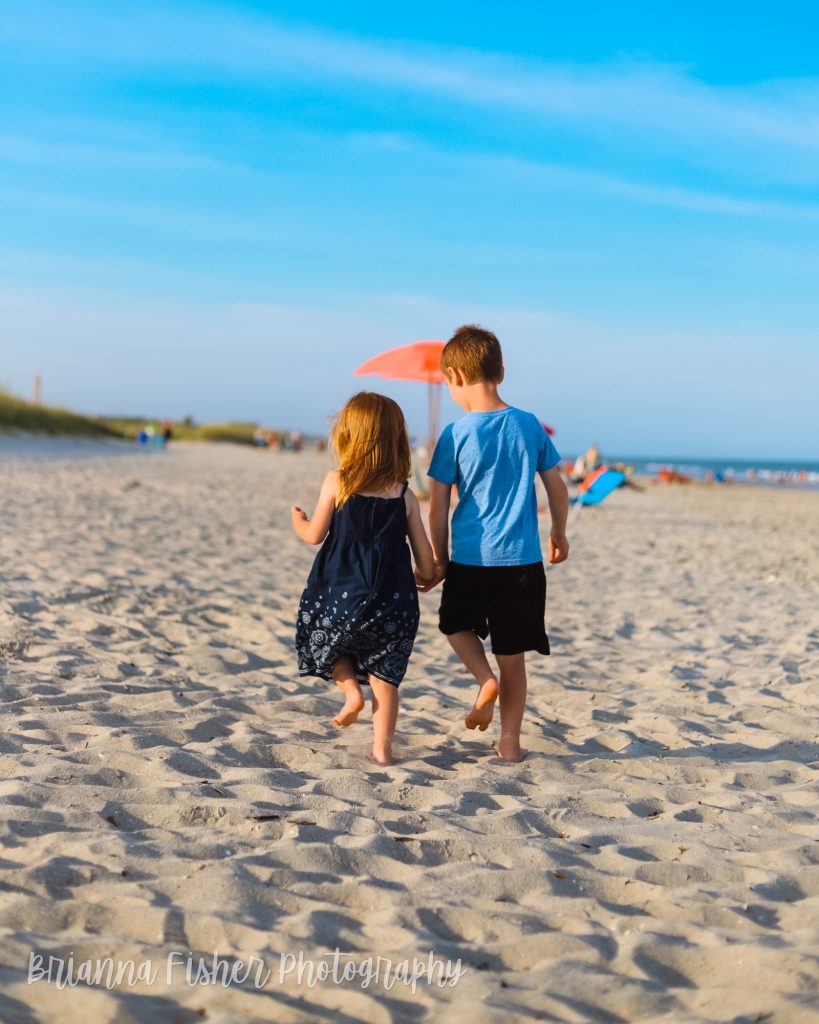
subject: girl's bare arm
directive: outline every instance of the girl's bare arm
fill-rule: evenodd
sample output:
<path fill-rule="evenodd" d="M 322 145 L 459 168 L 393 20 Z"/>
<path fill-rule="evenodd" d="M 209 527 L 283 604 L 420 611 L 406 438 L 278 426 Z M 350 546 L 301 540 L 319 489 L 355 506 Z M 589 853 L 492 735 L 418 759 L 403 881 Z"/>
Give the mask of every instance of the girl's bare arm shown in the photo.
<path fill-rule="evenodd" d="M 430 494 L 429 517 L 430 532 L 433 551 L 433 571 L 430 576 L 422 578 L 421 572 L 416 573 L 418 589 L 423 592 L 427 592 L 436 586 L 443 580 L 449 560 L 449 511 L 452 487 L 430 478 Z"/>
<path fill-rule="evenodd" d="M 433 551 L 421 518 L 420 509 L 416 495 L 407 489 L 405 497 L 408 521 L 408 536 L 418 576 L 426 580 L 432 578 L 434 571 Z"/>
<path fill-rule="evenodd" d="M 320 544 L 325 538 L 329 530 L 336 498 L 338 475 L 337 471 L 331 471 L 325 478 L 312 517 L 308 519 L 305 512 L 297 506 L 291 507 L 291 517 L 293 527 L 300 539 L 310 544 Z"/>

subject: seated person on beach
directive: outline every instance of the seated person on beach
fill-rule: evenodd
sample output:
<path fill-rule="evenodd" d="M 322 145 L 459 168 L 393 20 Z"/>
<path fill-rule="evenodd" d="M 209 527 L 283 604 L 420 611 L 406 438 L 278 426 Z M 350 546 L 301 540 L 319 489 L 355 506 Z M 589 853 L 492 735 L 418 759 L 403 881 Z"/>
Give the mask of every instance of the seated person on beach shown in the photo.
<path fill-rule="evenodd" d="M 430 529 L 437 573 L 429 585 L 419 578 L 422 591 L 444 580 L 438 625 L 478 684 L 478 695 L 466 721 L 467 728 L 485 730 L 492 720 L 495 701 L 500 697 L 501 733 L 497 751 L 504 760 L 519 761 L 526 755 L 519 743 L 527 691 L 525 651 L 550 652 L 544 624 L 546 585 L 538 528 L 535 476 L 539 474 L 546 489 L 552 520 L 549 548 L 550 563 L 563 562 L 569 554 L 565 531 L 569 497 L 558 467 L 560 458 L 538 417 L 506 404 L 497 392 L 504 375 L 501 348 L 495 334 L 473 325 L 459 328 L 442 351 L 441 364 L 452 398 L 468 415 L 445 428 L 437 444 L 430 467 Z M 449 551 L 449 515 L 453 486 L 457 488 L 458 504 L 452 519 L 452 555 Z M 490 667 L 482 641 L 489 635 L 500 673 Z"/>
<path fill-rule="evenodd" d="M 591 444 L 583 456 L 579 456 L 575 461 L 570 475 L 571 479 L 576 482 L 584 480 L 590 473 L 601 467 L 602 463 L 600 452 L 597 444 Z"/>

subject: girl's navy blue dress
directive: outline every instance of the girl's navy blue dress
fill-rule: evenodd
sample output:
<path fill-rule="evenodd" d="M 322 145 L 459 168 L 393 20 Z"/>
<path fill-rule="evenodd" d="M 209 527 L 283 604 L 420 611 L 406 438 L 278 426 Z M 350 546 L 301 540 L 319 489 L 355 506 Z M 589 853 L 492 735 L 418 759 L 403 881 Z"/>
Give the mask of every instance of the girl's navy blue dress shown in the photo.
<path fill-rule="evenodd" d="M 405 674 L 419 623 L 419 604 L 407 538 L 407 518 L 404 491 L 400 497 L 391 499 L 353 494 L 341 508 L 334 509 L 330 530 L 316 558 L 299 605 L 296 634 L 299 674 L 331 679 L 334 663 L 344 655 L 352 659 L 359 681 L 366 684 L 368 673 L 398 687 Z"/>

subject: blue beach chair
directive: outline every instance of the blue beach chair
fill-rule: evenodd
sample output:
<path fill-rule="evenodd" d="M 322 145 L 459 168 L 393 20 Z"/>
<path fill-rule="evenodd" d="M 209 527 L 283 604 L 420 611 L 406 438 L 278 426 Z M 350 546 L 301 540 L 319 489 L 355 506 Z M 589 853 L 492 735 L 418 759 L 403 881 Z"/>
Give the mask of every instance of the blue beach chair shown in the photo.
<path fill-rule="evenodd" d="M 626 475 L 621 471 L 609 469 L 602 469 L 587 489 L 581 491 L 577 496 L 570 498 L 570 502 L 575 506 L 570 517 L 570 524 L 574 523 L 577 519 L 583 506 L 600 505 L 610 493 L 626 482 Z"/>
<path fill-rule="evenodd" d="M 589 506 L 601 504 L 609 494 L 625 482 L 626 478 L 624 473 L 618 470 L 606 469 L 601 472 L 587 489 L 571 499 L 572 503 Z"/>

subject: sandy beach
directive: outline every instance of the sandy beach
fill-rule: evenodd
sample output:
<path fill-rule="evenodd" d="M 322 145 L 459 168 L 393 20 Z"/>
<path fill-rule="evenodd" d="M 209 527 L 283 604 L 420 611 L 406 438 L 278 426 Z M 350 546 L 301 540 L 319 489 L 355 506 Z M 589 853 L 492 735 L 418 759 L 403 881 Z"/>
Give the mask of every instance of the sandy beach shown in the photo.
<path fill-rule="evenodd" d="M 492 754 L 497 725 L 483 735 L 462 727 L 474 690 L 437 628 L 438 591 L 422 597 L 422 626 L 402 694 L 394 767 L 368 765 L 369 715 L 342 733 L 329 722 L 341 701 L 331 686 L 297 676 L 293 646 L 294 612 L 315 550 L 297 541 L 288 522 L 291 503 L 311 507 L 329 457 L 201 444 L 148 453 L 101 443 L 3 440 L 0 449 L 0 779 L 3 807 L 0 889 L 0 1018 L 7 1024 L 232 1021 L 453 1022 L 801 1022 L 819 1019 L 819 494 L 760 488 L 689 486 L 617 491 L 601 508 L 584 510 L 572 533 L 570 562 L 548 571 L 550 658 L 531 658 L 525 763 L 506 765 Z M 318 962 L 338 949 L 343 963 L 461 960 L 457 984 L 342 981 L 299 982 L 283 954 Z M 116 987 L 28 980 L 31 953 L 59 959 L 152 962 L 159 976 Z M 182 966 L 166 978 L 167 959 L 187 955 L 261 961 L 272 971 L 265 984 L 187 984 Z"/>

